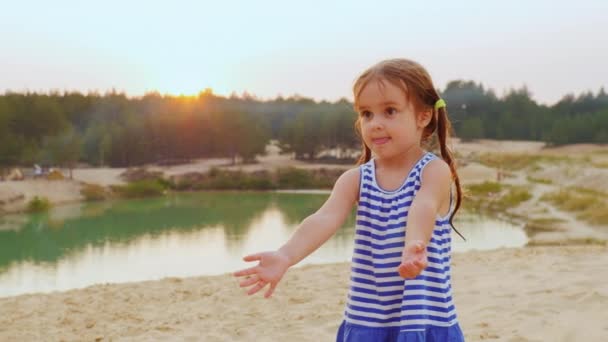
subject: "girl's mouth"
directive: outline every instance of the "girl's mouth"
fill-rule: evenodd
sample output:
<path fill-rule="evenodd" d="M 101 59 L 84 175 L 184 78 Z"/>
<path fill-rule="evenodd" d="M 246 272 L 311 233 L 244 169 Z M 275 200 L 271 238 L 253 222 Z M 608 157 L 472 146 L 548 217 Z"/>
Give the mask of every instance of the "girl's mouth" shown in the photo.
<path fill-rule="evenodd" d="M 385 138 L 380 138 L 372 139 L 372 142 L 377 145 L 382 145 L 386 143 L 390 140 L 390 137 L 383 137 Z"/>

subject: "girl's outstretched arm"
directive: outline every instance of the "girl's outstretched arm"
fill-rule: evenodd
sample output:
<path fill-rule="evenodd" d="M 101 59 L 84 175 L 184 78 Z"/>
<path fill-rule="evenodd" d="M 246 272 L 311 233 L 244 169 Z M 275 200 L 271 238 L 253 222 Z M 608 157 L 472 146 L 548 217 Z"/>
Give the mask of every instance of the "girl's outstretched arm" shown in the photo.
<path fill-rule="evenodd" d="M 296 264 L 317 249 L 337 231 L 350 213 L 354 204 L 358 201 L 360 173 L 359 168 L 353 168 L 343 173 L 337 180 L 329 197 L 322 207 L 313 214 L 304 219 L 289 240 L 280 248 L 276 251 L 265 252 L 244 256 L 244 261 L 258 261 L 258 265 L 234 273 L 235 277 L 250 276 L 239 283 L 241 287 L 253 286 L 248 291 L 249 296 L 263 289 L 266 285 L 271 284 L 265 294 L 266 298 L 270 297 L 279 282 L 289 267 Z"/>
<path fill-rule="evenodd" d="M 398 269 L 399 274 L 405 278 L 413 278 L 419 275 L 427 265 L 427 261 L 426 248 L 431 238 L 437 216 L 442 204 L 449 197 L 452 178 L 450 168 L 443 160 L 436 159 L 428 163 L 423 170 L 421 177 L 421 186 L 414 199 L 410 208 L 407 221 L 405 244 L 401 263 Z"/>

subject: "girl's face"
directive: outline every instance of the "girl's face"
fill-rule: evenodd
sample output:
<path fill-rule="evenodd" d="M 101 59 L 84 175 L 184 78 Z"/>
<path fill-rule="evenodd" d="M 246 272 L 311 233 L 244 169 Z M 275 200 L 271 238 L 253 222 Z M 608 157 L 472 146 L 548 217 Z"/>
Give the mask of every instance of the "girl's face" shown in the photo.
<path fill-rule="evenodd" d="M 412 103 L 408 102 L 404 91 L 399 87 L 386 80 L 372 80 L 364 86 L 359 95 L 358 106 L 359 119 L 362 137 L 366 145 L 380 158 L 390 158 L 398 156 L 402 156 L 416 147 L 420 148 L 420 142 L 423 129 L 430 121 L 432 112 L 428 111 L 416 114 Z"/>

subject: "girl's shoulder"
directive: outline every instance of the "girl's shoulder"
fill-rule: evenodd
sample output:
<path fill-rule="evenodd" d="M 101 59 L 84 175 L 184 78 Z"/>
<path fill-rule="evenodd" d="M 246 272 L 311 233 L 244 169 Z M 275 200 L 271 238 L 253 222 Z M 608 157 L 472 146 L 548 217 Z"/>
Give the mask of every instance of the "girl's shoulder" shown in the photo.
<path fill-rule="evenodd" d="M 418 178 L 421 183 L 436 182 L 442 182 L 449 179 L 448 184 L 451 183 L 452 176 L 452 172 L 449 165 L 443 159 L 433 155 L 434 157 L 430 158 L 429 160 L 422 164 L 418 173 Z"/>
<path fill-rule="evenodd" d="M 361 173 L 360 166 L 351 168 L 345 171 L 339 176 L 334 185 L 333 192 L 339 193 L 348 197 L 352 197 L 356 200 L 358 198 Z"/>
<path fill-rule="evenodd" d="M 357 166 L 352 168 L 351 168 L 343 172 L 339 179 L 344 179 L 350 183 L 354 182 L 358 183 L 360 177 L 361 167 L 362 166 Z"/>

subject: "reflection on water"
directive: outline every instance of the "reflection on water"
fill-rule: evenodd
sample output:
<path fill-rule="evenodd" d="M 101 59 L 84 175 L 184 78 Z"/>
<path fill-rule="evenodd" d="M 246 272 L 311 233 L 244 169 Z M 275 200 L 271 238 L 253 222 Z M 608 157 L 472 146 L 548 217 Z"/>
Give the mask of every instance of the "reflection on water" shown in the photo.
<path fill-rule="evenodd" d="M 483 217 L 476 215 L 458 213 L 453 223 L 466 239 L 464 242 L 456 233 L 452 232 L 453 252 L 462 252 L 470 250 L 489 250 L 504 247 L 522 247 L 529 241 L 522 227 L 518 227 L 506 221 L 502 221 L 487 217 Z"/>
<path fill-rule="evenodd" d="M 45 214 L 4 216 L 0 221 L 0 297 L 33 292 L 45 292 L 83 287 L 94 284 L 148 280 L 172 276 L 179 277 L 228 273 L 248 265 L 241 260 L 244 254 L 277 248 L 288 239 L 302 219 L 316 210 L 327 199 L 327 194 L 247 193 L 234 192 L 179 194 L 161 198 L 73 205 L 58 207 Z M 528 241 L 522 229 L 500 221 L 474 216 L 461 215 L 456 224 L 467 239 L 465 243 L 456 234 L 453 239 L 455 251 L 522 246 Z M 348 261 L 352 254 L 355 216 L 351 216 L 340 230 L 322 247 L 302 262 L 302 264 Z"/>

